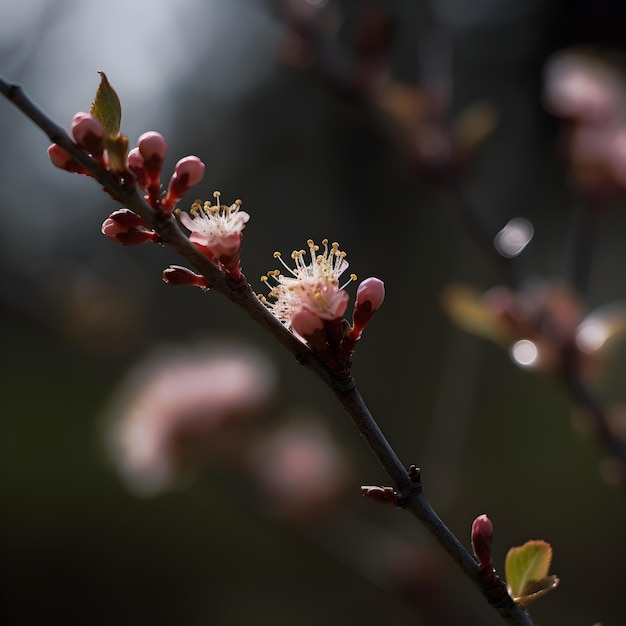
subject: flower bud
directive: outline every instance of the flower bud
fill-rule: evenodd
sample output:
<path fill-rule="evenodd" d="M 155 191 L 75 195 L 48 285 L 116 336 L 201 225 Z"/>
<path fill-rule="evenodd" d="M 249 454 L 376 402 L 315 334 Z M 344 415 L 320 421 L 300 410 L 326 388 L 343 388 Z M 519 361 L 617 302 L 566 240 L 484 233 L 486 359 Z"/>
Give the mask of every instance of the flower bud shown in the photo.
<path fill-rule="evenodd" d="M 363 496 L 380 503 L 385 504 L 391 504 L 395 506 L 398 504 L 398 495 L 393 487 L 367 486 L 361 486 L 361 492 Z"/>
<path fill-rule="evenodd" d="M 136 182 L 139 188 L 146 190 L 149 182 L 144 163 L 144 159 L 140 152 L 138 146 L 129 151 L 127 158 L 127 166 L 134 174 L 136 178 Z"/>
<path fill-rule="evenodd" d="M 127 164 L 129 168 L 134 172 L 138 170 L 144 169 L 144 159 L 138 147 L 136 147 L 129 151 L 127 158 Z"/>
<path fill-rule="evenodd" d="M 486 515 L 481 515 L 475 519 L 472 525 L 471 536 L 472 545 L 474 553 L 479 563 L 483 569 L 492 569 L 492 564 L 491 547 L 493 535 L 493 527 L 492 523 Z"/>
<path fill-rule="evenodd" d="M 381 305 L 384 299 L 385 293 L 384 282 L 377 278 L 371 277 L 361 282 L 357 290 L 356 299 L 353 314 L 353 327 L 349 333 L 350 339 L 355 340 L 359 339 L 365 327 L 371 320 L 375 312 Z"/>
<path fill-rule="evenodd" d="M 140 136 L 137 142 L 138 149 L 146 163 L 152 160 L 158 160 L 163 163 L 167 149 L 167 142 L 161 134 L 155 131 L 148 131 Z"/>
<path fill-rule="evenodd" d="M 136 245 L 145 243 L 149 241 L 158 242 L 160 239 L 159 235 L 153 230 L 149 229 L 141 217 L 128 209 L 121 209 L 111 214 L 104 222 L 102 226 L 101 232 L 111 240 L 124 245 Z"/>
<path fill-rule="evenodd" d="M 176 265 L 171 265 L 163 271 L 162 277 L 164 282 L 170 285 L 181 286 L 197 286 L 207 291 L 211 286 L 205 277 L 194 272 L 184 267 Z"/>
<path fill-rule="evenodd" d="M 169 182 L 167 193 L 163 201 L 162 206 L 166 211 L 172 211 L 179 200 L 195 185 L 201 181 L 205 170 L 205 165 L 197 156 L 188 156 L 178 161 L 175 167 L 175 171 Z"/>
<path fill-rule="evenodd" d="M 204 175 L 205 167 L 204 163 L 196 156 L 187 156 L 177 162 L 175 169 L 175 174 L 182 178 L 186 177 L 185 182 L 189 187 L 196 185 L 201 181 Z"/>
<path fill-rule="evenodd" d="M 105 131 L 100 121 L 92 115 L 84 112 L 75 113 L 71 126 L 71 130 L 76 143 L 95 158 L 101 158 L 104 148 L 104 141 Z"/>
<path fill-rule="evenodd" d="M 361 282 L 357 290 L 356 299 L 356 307 L 364 307 L 368 302 L 372 312 L 377 310 L 381 305 L 385 296 L 385 290 L 383 281 L 375 277 L 371 277 Z"/>
<path fill-rule="evenodd" d="M 137 145 L 139 151 L 143 159 L 143 165 L 151 181 L 159 181 L 163 163 L 167 149 L 167 143 L 163 136 L 159 133 L 154 131 L 149 131 L 141 135 L 138 140 Z"/>
<path fill-rule="evenodd" d="M 49 145 L 47 152 L 52 163 L 55 167 L 74 173 L 78 173 L 86 175 L 90 175 L 88 171 L 77 162 L 62 148 L 56 144 Z"/>

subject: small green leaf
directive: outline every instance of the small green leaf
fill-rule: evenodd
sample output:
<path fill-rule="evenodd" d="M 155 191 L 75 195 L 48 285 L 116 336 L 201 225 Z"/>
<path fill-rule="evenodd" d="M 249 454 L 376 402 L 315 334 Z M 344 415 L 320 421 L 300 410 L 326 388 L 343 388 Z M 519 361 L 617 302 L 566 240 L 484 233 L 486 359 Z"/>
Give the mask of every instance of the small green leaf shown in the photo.
<path fill-rule="evenodd" d="M 121 106 L 119 98 L 116 92 L 110 84 L 104 72 L 100 71 L 101 81 L 90 109 L 90 113 L 101 122 L 108 137 L 115 137 L 119 134 L 121 123 Z"/>
<path fill-rule="evenodd" d="M 505 563 L 505 574 L 509 593 L 517 604 L 524 606 L 556 587 L 560 581 L 555 575 L 548 575 L 552 557 L 552 548 L 549 543 L 542 540 L 531 540 L 520 546 L 514 547 L 509 550 Z"/>

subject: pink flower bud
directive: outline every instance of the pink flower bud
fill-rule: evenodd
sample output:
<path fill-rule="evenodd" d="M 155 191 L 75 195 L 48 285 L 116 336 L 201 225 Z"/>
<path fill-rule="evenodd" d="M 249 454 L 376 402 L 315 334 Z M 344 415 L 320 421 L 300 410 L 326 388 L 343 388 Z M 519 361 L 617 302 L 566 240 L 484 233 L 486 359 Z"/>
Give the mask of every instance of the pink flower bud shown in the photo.
<path fill-rule="evenodd" d="M 149 179 L 149 184 L 153 185 L 152 194 L 156 199 L 160 193 L 160 177 L 163 163 L 167 149 L 167 143 L 160 133 L 154 131 L 150 131 L 143 134 L 139 137 L 137 147 L 143 159 L 143 166 Z"/>
<path fill-rule="evenodd" d="M 371 320 L 375 312 L 381 305 L 384 299 L 385 294 L 384 283 L 379 279 L 372 277 L 361 282 L 357 290 L 356 299 L 353 314 L 353 326 L 348 335 L 350 340 L 355 341 L 359 339 L 364 329 Z"/>
<path fill-rule="evenodd" d="M 127 164 L 130 169 L 134 171 L 139 170 L 144 168 L 144 159 L 138 147 L 136 147 L 129 151 L 127 158 Z"/>
<path fill-rule="evenodd" d="M 182 285 L 189 286 L 196 286 L 206 290 L 210 288 L 210 285 L 206 278 L 184 267 L 176 265 L 172 265 L 163 271 L 163 281 L 168 284 L 178 286 Z"/>
<path fill-rule="evenodd" d="M 140 136 L 137 142 L 137 147 L 143 158 L 147 162 L 157 158 L 161 162 L 164 160 L 167 149 L 167 142 L 161 134 L 155 131 L 148 131 Z"/>
<path fill-rule="evenodd" d="M 140 152 L 138 146 L 129 151 L 127 158 L 127 166 L 134 174 L 136 178 L 136 182 L 137 186 L 145 191 L 148 187 L 149 181 L 144 165 L 144 159 Z"/>
<path fill-rule="evenodd" d="M 199 183 L 202 179 L 204 175 L 205 167 L 204 163 L 196 156 L 187 156 L 177 162 L 175 169 L 175 174 L 181 179 L 185 178 L 185 183 L 190 187 Z"/>
<path fill-rule="evenodd" d="M 167 143 L 160 133 L 153 131 L 149 131 L 141 135 L 138 140 L 137 148 L 142 160 L 142 166 L 140 171 L 136 175 L 139 186 L 146 191 L 148 195 L 146 199 L 153 207 L 158 208 L 161 192 L 161 185 L 160 180 L 163 163 L 167 149 Z M 135 162 L 138 163 L 138 159 L 135 156 Z"/>
<path fill-rule="evenodd" d="M 48 155 L 53 165 L 58 168 L 74 173 L 78 173 L 87 175 L 91 175 L 63 149 L 55 143 L 48 147 Z"/>
<path fill-rule="evenodd" d="M 128 228 L 147 228 L 147 225 L 142 218 L 131 210 L 126 208 L 123 208 L 116 211 L 110 215 L 109 219 L 111 219 L 121 227 Z"/>
<path fill-rule="evenodd" d="M 492 523 L 486 515 L 481 515 L 474 520 L 471 531 L 471 540 L 474 553 L 479 563 L 483 569 L 492 569 L 492 564 L 491 547 L 493 535 L 493 527 Z"/>
<path fill-rule="evenodd" d="M 361 307 L 368 303 L 371 311 L 376 311 L 381 305 L 385 296 L 385 290 L 383 281 L 375 277 L 371 277 L 361 282 L 357 290 L 356 299 L 356 306 Z"/>
<path fill-rule="evenodd" d="M 104 129 L 100 121 L 92 115 L 82 112 L 78 112 L 74 117 L 71 126 L 72 134 L 77 144 L 87 151 L 90 154 L 96 158 L 101 157 L 104 149 L 104 138 L 105 134 Z"/>
<path fill-rule="evenodd" d="M 196 156 L 188 156 L 178 161 L 175 167 L 175 173 L 170 179 L 166 196 L 163 200 L 162 207 L 167 211 L 172 211 L 177 203 L 189 190 L 193 186 L 200 182 L 204 174 L 205 166 L 203 162 Z"/>
<path fill-rule="evenodd" d="M 147 228 L 147 226 L 141 217 L 128 209 L 121 209 L 111 214 L 104 222 L 101 230 L 103 234 L 113 241 L 125 245 L 136 245 L 145 243 L 149 241 L 158 242 L 160 239 L 156 232 Z"/>

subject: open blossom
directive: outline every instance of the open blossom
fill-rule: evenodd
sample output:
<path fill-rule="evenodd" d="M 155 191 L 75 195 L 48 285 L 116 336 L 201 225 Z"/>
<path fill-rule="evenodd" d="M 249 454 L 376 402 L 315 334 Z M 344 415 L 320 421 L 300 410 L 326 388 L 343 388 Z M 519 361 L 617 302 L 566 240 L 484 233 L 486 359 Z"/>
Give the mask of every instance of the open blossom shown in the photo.
<path fill-rule="evenodd" d="M 283 275 L 280 270 L 273 270 L 261 278 L 266 283 L 271 279 L 276 283 L 271 289 L 269 296 L 272 301 L 261 298 L 276 317 L 288 327 L 291 327 L 294 317 L 303 311 L 313 314 L 322 320 L 337 320 L 343 317 L 347 307 L 349 296 L 339 284 L 339 277 L 347 268 L 346 253 L 340 250 L 338 243 L 329 244 L 326 238 L 322 242 L 324 253 L 318 254 L 320 247 L 308 239 L 309 258 L 305 250 L 294 250 L 290 256 L 296 264 L 294 270 L 283 263 L 290 275 Z M 280 253 L 276 252 L 274 256 L 282 261 Z M 351 274 L 350 279 L 355 280 L 356 276 Z"/>
<path fill-rule="evenodd" d="M 206 247 L 216 259 L 221 261 L 228 267 L 232 266 L 234 259 L 238 264 L 238 254 L 241 246 L 242 232 L 250 217 L 248 213 L 240 210 L 241 200 L 237 200 L 230 206 L 219 204 L 220 193 L 215 191 L 214 196 L 219 200 L 215 206 L 206 200 L 202 205 L 200 201 L 194 202 L 189 214 L 180 211 L 179 218 L 183 225 L 191 231 L 190 241 L 200 246 Z"/>

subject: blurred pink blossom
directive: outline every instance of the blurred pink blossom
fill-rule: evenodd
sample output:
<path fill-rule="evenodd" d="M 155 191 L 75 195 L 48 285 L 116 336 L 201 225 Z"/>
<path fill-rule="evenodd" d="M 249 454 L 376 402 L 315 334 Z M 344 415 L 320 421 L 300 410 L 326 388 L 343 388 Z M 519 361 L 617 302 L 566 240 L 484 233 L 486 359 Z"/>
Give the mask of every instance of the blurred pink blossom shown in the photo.
<path fill-rule="evenodd" d="M 558 53 L 546 64 L 544 101 L 548 110 L 564 120 L 562 143 L 564 154 L 569 162 L 572 178 L 581 192 L 602 200 L 626 192 L 626 82 L 623 76 L 623 70 L 613 58 L 588 51 L 572 50 Z"/>
<path fill-rule="evenodd" d="M 109 441 L 114 460 L 129 485 L 141 494 L 151 495 L 172 486 L 186 472 L 217 458 L 231 462 L 240 454 L 252 419 L 258 415 L 275 387 L 276 377 L 273 365 L 262 354 L 248 347 L 232 345 L 223 345 L 190 351 L 162 353 L 142 364 L 128 376 L 112 408 L 108 411 Z"/>
<path fill-rule="evenodd" d="M 257 441 L 251 453 L 250 466 L 254 476 L 267 493 L 269 513 L 288 521 L 309 525 L 318 521 L 334 509 L 350 484 L 351 468 L 348 458 L 319 418 L 306 414 L 278 428 L 275 432 Z"/>
<path fill-rule="evenodd" d="M 610 63 L 593 54 L 582 51 L 570 50 L 555 54 L 546 67 L 545 78 L 546 84 L 544 97 L 547 107 L 556 115 L 567 118 L 604 123 L 610 118 L 623 116 L 626 102 L 626 91 L 621 77 Z"/>

